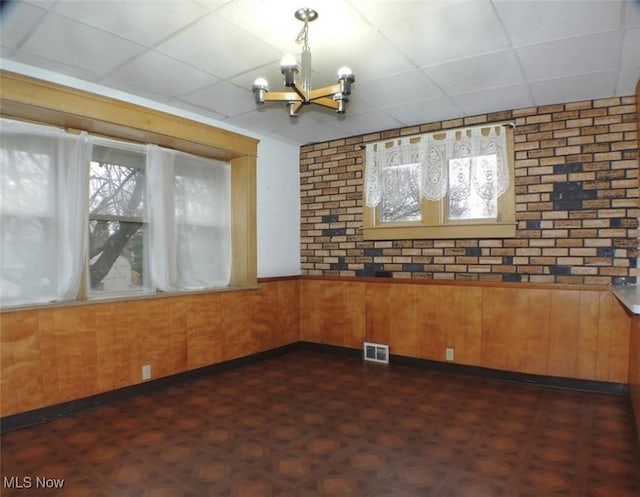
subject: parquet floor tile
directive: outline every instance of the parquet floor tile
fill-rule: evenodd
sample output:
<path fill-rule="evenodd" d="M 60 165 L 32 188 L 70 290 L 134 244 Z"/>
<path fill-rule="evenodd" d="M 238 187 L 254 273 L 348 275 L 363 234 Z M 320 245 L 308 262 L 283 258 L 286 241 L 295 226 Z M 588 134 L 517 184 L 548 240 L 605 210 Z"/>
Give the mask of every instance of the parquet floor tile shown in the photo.
<path fill-rule="evenodd" d="M 16 497 L 484 497 L 640 497 L 640 457 L 628 397 L 545 388 L 394 365 L 365 364 L 361 360 L 312 351 L 297 351 L 178 384 L 46 423 L 2 435 L 1 454 L 2 497 Z M 61 489 L 36 488 L 37 478 L 65 481 Z"/>

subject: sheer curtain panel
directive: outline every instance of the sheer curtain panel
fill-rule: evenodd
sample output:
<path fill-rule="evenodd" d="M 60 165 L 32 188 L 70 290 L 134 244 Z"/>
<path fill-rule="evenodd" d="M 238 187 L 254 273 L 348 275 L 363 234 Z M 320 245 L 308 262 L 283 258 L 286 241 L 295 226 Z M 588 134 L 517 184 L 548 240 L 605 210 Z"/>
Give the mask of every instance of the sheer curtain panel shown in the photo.
<path fill-rule="evenodd" d="M 147 146 L 147 176 L 150 231 L 150 267 L 152 282 L 161 291 L 192 290 L 229 286 L 231 274 L 231 235 L 230 192 L 231 172 L 229 164 L 211 159 L 206 159 L 152 145 Z"/>
<path fill-rule="evenodd" d="M 365 184 L 365 202 L 368 207 L 377 207 L 385 196 L 394 194 L 385 190 L 385 170 L 402 165 L 418 164 L 420 171 L 418 178 L 421 198 L 438 202 L 451 192 L 452 186 L 457 187 L 462 184 L 480 196 L 496 199 L 506 191 L 510 181 L 508 163 L 506 156 L 506 132 L 503 125 L 494 125 L 455 130 L 443 131 L 390 141 L 367 144 L 366 149 Z M 464 175 L 452 176 L 452 172 L 460 173 L 464 169 Z M 415 182 L 416 178 L 407 176 L 407 180 Z M 468 177 L 468 181 L 461 181 Z"/>
<path fill-rule="evenodd" d="M 92 140 L 87 134 L 73 135 L 58 129 L 7 120 L 1 120 L 2 129 L 0 147 L 0 233 L 1 237 L 0 266 L 0 301 L 3 306 L 33 304 L 76 299 L 84 270 L 87 251 L 88 165 L 91 154 Z"/>

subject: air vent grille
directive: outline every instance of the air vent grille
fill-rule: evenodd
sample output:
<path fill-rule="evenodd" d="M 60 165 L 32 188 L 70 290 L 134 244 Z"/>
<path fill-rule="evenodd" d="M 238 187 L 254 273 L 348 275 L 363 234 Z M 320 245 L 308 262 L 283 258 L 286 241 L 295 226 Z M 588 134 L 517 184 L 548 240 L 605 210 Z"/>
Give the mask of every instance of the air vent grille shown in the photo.
<path fill-rule="evenodd" d="M 364 342 L 363 348 L 363 352 L 364 360 L 376 362 L 381 363 L 389 363 L 389 349 L 388 345 L 379 344 L 367 342 Z"/>

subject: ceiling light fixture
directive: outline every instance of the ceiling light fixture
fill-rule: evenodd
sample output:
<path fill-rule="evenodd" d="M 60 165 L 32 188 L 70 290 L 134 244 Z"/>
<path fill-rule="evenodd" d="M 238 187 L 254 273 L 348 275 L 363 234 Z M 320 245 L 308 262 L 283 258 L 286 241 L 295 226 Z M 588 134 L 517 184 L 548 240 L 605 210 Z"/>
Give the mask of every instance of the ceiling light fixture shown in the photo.
<path fill-rule="evenodd" d="M 295 18 L 304 23 L 304 26 L 296 38 L 296 43 L 302 44 L 301 62 L 300 67 L 295 58 L 289 55 L 283 57 L 281 61 L 281 72 L 284 77 L 284 85 L 294 91 L 270 92 L 267 80 L 263 78 L 257 78 L 252 87 L 255 98 L 257 104 L 262 104 L 266 101 L 278 101 L 287 103 L 290 117 L 297 117 L 297 113 L 303 105 L 315 104 L 334 109 L 340 114 L 345 113 L 345 105 L 351 92 L 351 85 L 355 80 L 355 76 L 348 67 L 343 67 L 338 70 L 338 84 L 315 89 L 311 89 L 311 54 L 308 43 L 308 24 L 318 18 L 318 13 L 310 8 L 300 8 L 295 13 Z M 300 72 L 300 82 L 295 78 Z"/>

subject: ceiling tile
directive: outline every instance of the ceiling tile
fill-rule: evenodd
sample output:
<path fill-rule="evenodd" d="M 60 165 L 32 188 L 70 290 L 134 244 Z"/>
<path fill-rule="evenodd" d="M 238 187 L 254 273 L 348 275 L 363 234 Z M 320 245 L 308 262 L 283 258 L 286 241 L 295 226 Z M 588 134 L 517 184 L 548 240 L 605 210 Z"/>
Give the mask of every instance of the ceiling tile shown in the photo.
<path fill-rule="evenodd" d="M 375 132 L 402 127 L 401 123 L 383 111 L 372 110 L 371 112 L 360 114 L 347 114 L 344 120 L 337 120 L 331 123 L 326 123 L 333 127 L 338 128 L 345 132 L 349 130 L 357 130 L 357 134 L 362 134 Z M 350 136 L 344 133 L 343 136 Z"/>
<path fill-rule="evenodd" d="M 464 95 L 458 95 L 450 98 L 454 103 L 463 110 L 463 115 L 468 116 L 476 115 L 493 112 L 497 112 L 532 106 L 533 102 L 527 85 L 516 85 L 499 88 L 495 88 L 478 92 L 469 93 Z"/>
<path fill-rule="evenodd" d="M 90 82 L 94 82 L 100 80 L 102 75 L 79 67 L 72 66 L 50 59 L 27 53 L 23 51 L 19 51 L 11 56 L 11 61 L 17 62 L 23 64 L 48 71 Z M 4 61 L 2 65 L 4 67 Z"/>
<path fill-rule="evenodd" d="M 149 51 L 134 59 L 120 68 L 109 76 L 105 83 L 111 80 L 122 82 L 143 90 L 148 90 L 166 97 L 174 98 L 215 83 L 219 79 L 210 74 L 187 65 L 158 52 Z"/>
<path fill-rule="evenodd" d="M 492 88 L 524 83 L 524 76 L 517 60 L 512 50 L 505 50 L 476 57 L 461 59 L 446 63 L 422 68 L 423 72 L 448 95 L 457 95 Z"/>
<path fill-rule="evenodd" d="M 89 0 L 25 0 L 3 3 L 0 49 L 2 67 L 36 77 L 49 74 L 53 81 L 75 81 L 78 87 L 91 90 L 93 82 L 137 100 L 144 99 L 207 119 L 296 143 L 360 134 L 433 120 L 449 119 L 530 106 L 540 102 L 556 102 L 633 94 L 640 74 L 640 0 L 305 0 L 301 5 L 299 0 Z M 304 25 L 292 14 L 303 4 L 316 9 L 320 18 L 309 25 L 309 42 L 312 54 L 312 87 L 316 88 L 335 83 L 337 67 L 349 65 L 357 77 L 345 115 L 337 115 L 334 110 L 312 105 L 303 107 L 297 119 L 290 119 L 285 104 L 273 102 L 258 107 L 250 90 L 257 76 L 267 77 L 273 91 L 284 91 L 278 63 L 285 52 L 299 57 L 302 46 L 294 41 Z"/>
<path fill-rule="evenodd" d="M 323 124 L 315 124 L 311 125 L 308 125 L 293 127 L 287 130 L 286 135 L 295 139 L 298 143 L 303 144 L 322 142 L 333 140 L 345 135 L 344 134 L 344 130 Z M 277 136 L 280 132 L 273 133 Z"/>
<path fill-rule="evenodd" d="M 435 16 L 408 16 L 398 22 L 380 27 L 381 33 L 402 52 L 420 67 L 437 64 L 447 61 L 505 49 L 509 47 L 508 41 L 501 24 L 490 3 L 486 1 L 476 1 L 472 2 L 437 2 L 441 9 Z"/>
<path fill-rule="evenodd" d="M 625 68 L 618 72 L 618 77 L 617 79 L 615 96 L 623 96 L 634 95 L 636 90 L 636 86 L 640 80 L 640 62 L 638 66 L 631 68 Z"/>
<path fill-rule="evenodd" d="M 377 28 L 387 25 L 396 23 L 406 18 L 431 17 L 439 17 L 444 10 L 455 3 L 461 3 L 469 0 L 432 0 L 428 1 L 412 0 L 349 0 L 353 7 L 359 11 L 364 18 Z"/>
<path fill-rule="evenodd" d="M 384 110 L 388 115 L 407 126 L 450 119 L 458 117 L 462 115 L 461 109 L 455 105 L 447 98 L 435 98 L 394 107 Z"/>
<path fill-rule="evenodd" d="M 224 81 L 198 90 L 188 95 L 181 97 L 180 100 L 205 108 L 226 116 L 233 116 L 253 110 L 257 107 L 250 89 L 244 89 L 230 83 Z"/>
<path fill-rule="evenodd" d="M 99 81 L 99 84 L 109 88 L 114 89 L 125 94 L 136 95 L 134 96 L 142 97 L 151 101 L 164 104 L 168 104 L 173 100 L 172 97 L 165 94 L 157 93 L 147 88 L 143 88 L 139 86 L 123 81 L 112 79 L 108 79 Z"/>
<path fill-rule="evenodd" d="M 534 44 L 608 30 L 617 29 L 620 23 L 621 7 L 619 1 L 578 1 L 556 0 L 529 1 L 495 0 L 494 5 L 514 46 L 520 46 Z"/>
<path fill-rule="evenodd" d="M 621 33 L 617 31 L 611 31 L 523 47 L 516 49 L 528 79 L 532 81 L 551 78 L 613 69 L 617 67 L 620 61 L 621 41 Z M 586 51 L 585 47 L 590 47 Z"/>
<path fill-rule="evenodd" d="M 145 48 L 105 32 L 54 14 L 49 14 L 22 46 L 21 50 L 29 54 L 50 59 L 70 66 L 84 69 L 98 74 L 105 75 L 119 65 L 142 52 Z"/>
<path fill-rule="evenodd" d="M 12 48 L 18 48 L 23 41 L 33 32 L 37 25 L 48 11 L 38 6 L 15 2 L 7 3 L 3 3 L 0 36 L 0 43 L 3 47 Z"/>
<path fill-rule="evenodd" d="M 622 18 L 624 26 L 640 26 L 640 2 L 636 0 L 626 0 L 623 7 L 624 11 Z"/>
<path fill-rule="evenodd" d="M 640 64 L 640 27 L 627 29 L 624 32 L 622 51 L 622 59 L 621 63 L 622 67 L 632 67 Z"/>
<path fill-rule="evenodd" d="M 21 3 L 29 4 L 38 6 L 39 7 L 47 10 L 52 8 L 58 0 L 23 0 Z"/>
<path fill-rule="evenodd" d="M 108 0 L 94 0 L 90 1 L 59 2 L 55 8 L 56 12 L 65 16 L 149 47 L 154 45 L 180 29 L 188 25 L 207 13 L 207 10 L 197 3 L 189 0 L 177 0 L 116 2 Z"/>
<path fill-rule="evenodd" d="M 585 99 L 603 98 L 613 96 L 615 92 L 617 72 L 613 71 L 605 71 L 587 74 L 575 75 L 565 77 L 532 82 L 530 85 L 535 102 L 535 105 L 541 105 L 577 101 Z"/>
<path fill-rule="evenodd" d="M 224 79 L 243 73 L 251 69 L 264 65 L 267 61 L 280 59 L 281 53 L 258 38 L 242 30 L 236 30 L 233 36 L 229 36 L 230 27 L 227 21 L 214 14 L 210 14 L 156 47 L 157 50 Z"/>
<path fill-rule="evenodd" d="M 345 37 L 350 39 L 355 34 L 371 27 L 345 0 L 305 0 L 301 4 L 300 0 L 234 0 L 223 7 L 218 11 L 220 16 L 238 27 L 251 33 L 256 37 L 262 40 L 267 40 L 283 54 L 298 54 L 301 50 L 301 46 L 296 43 L 296 38 L 305 24 L 295 18 L 294 14 L 301 6 L 315 9 L 318 13 L 318 18 L 309 24 L 308 33 L 309 44 L 312 51 L 316 50 L 320 47 L 338 41 L 344 42 Z"/>
<path fill-rule="evenodd" d="M 177 108 L 182 109 L 191 113 L 195 116 L 204 116 L 213 120 L 218 121 L 222 121 L 226 119 L 226 116 L 222 114 L 219 114 L 209 109 L 206 109 L 202 107 L 190 104 L 186 102 L 178 100 L 173 100 L 167 103 Z"/>
<path fill-rule="evenodd" d="M 322 46 L 318 49 L 311 48 L 313 56 L 312 65 L 316 67 L 317 61 L 322 61 L 326 67 L 329 62 L 328 76 L 335 78 L 337 69 L 345 65 L 351 68 L 356 77 L 356 81 L 374 79 L 394 74 L 406 72 L 416 68 L 416 66 L 375 29 L 369 29 L 351 34 L 347 48 L 339 36 L 335 37 L 334 41 Z"/>
<path fill-rule="evenodd" d="M 297 118 L 290 118 L 285 104 L 274 104 L 256 107 L 256 109 L 243 114 L 230 117 L 224 121 L 242 128 L 260 130 L 270 133 L 280 129 L 287 128 L 295 125 L 301 121 L 301 115 Z"/>
<path fill-rule="evenodd" d="M 367 102 L 372 109 L 384 108 L 441 96 L 442 92 L 419 70 L 407 72 L 369 81 L 364 81 L 358 84 L 357 88 L 359 92 L 358 96 Z M 357 90 L 354 85 L 354 92 Z"/>

